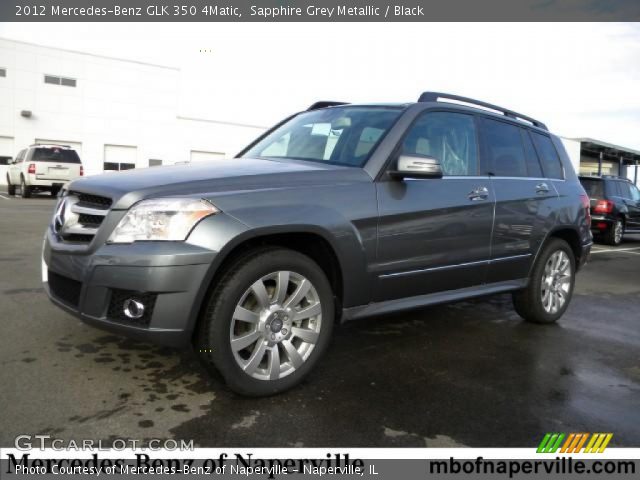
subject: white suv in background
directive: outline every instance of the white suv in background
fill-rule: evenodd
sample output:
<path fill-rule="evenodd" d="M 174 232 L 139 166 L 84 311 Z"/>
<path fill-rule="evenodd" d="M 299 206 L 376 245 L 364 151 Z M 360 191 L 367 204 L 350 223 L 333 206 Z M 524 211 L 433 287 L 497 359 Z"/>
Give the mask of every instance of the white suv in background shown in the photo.
<path fill-rule="evenodd" d="M 23 198 L 29 198 L 33 192 L 48 191 L 55 197 L 64 184 L 83 175 L 83 169 L 79 155 L 74 149 L 63 145 L 35 144 L 19 152 L 15 159 L 9 164 L 7 172 L 8 195 L 15 195 L 18 185 Z"/>

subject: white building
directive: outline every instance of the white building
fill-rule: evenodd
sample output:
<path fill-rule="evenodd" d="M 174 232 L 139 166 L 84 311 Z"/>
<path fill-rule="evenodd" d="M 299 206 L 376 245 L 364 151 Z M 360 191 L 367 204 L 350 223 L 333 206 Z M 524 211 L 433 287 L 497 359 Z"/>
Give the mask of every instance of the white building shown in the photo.
<path fill-rule="evenodd" d="M 264 127 L 225 122 L 220 119 L 198 119 L 181 116 L 178 99 L 181 71 L 177 68 L 47 47 L 0 38 L 0 163 L 33 143 L 57 143 L 74 147 L 81 157 L 87 175 L 120 168 L 136 168 L 210 159 L 233 155 L 264 131 Z M 6 174 L 0 169 L 0 183 L 6 183 Z"/>

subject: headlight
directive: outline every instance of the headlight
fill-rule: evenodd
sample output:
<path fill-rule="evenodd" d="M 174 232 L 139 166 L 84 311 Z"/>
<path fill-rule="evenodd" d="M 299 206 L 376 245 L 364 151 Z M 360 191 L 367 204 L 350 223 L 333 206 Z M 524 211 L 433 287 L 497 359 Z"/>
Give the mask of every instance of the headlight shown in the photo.
<path fill-rule="evenodd" d="M 155 241 L 181 241 L 185 240 L 193 228 L 201 219 L 220 212 L 217 208 L 204 200 L 184 198 L 161 198 L 157 199 L 144 200 L 134 205 L 121 220 L 109 238 L 108 243 L 129 243 L 142 240 Z"/>

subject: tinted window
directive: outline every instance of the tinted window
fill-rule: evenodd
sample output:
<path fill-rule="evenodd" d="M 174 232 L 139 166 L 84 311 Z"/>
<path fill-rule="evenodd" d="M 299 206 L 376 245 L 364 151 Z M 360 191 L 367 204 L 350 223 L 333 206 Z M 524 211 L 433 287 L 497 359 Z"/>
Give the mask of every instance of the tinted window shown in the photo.
<path fill-rule="evenodd" d="M 488 163 L 488 169 L 490 173 L 496 176 L 500 176 L 523 177 L 527 176 L 527 170 L 523 145 L 519 127 L 506 123 L 484 118 L 483 121 L 483 131 L 485 146 L 486 159 Z"/>
<path fill-rule="evenodd" d="M 621 194 L 617 181 L 607 181 L 606 184 L 606 191 L 608 196 L 620 196 Z"/>
<path fill-rule="evenodd" d="M 550 138 L 536 132 L 532 132 L 532 136 L 534 144 L 543 167 L 544 175 L 549 178 L 555 178 L 560 179 L 564 178 L 561 162 L 557 152 Z"/>
<path fill-rule="evenodd" d="M 526 163 L 527 167 L 528 176 L 531 177 L 538 177 L 538 178 L 543 176 L 542 168 L 538 157 L 529 134 L 525 129 L 521 129 L 522 138 L 524 146 Z"/>
<path fill-rule="evenodd" d="M 595 199 L 600 199 L 604 198 L 604 184 L 601 180 L 591 179 L 584 179 L 584 178 L 579 180 L 583 187 L 590 198 Z"/>
<path fill-rule="evenodd" d="M 377 143 L 393 124 L 403 110 L 395 108 L 346 106 L 321 109 L 303 113 L 290 120 L 265 137 L 243 155 L 245 157 L 261 157 L 306 160 L 352 166 L 363 166 Z"/>
<path fill-rule="evenodd" d="M 72 163 L 77 164 L 81 163 L 80 159 L 75 150 L 64 149 L 52 147 L 53 148 L 45 148 L 39 147 L 34 150 L 31 159 L 32 161 L 41 162 L 66 163 Z"/>
<path fill-rule="evenodd" d="M 617 181 L 620 192 L 621 197 L 628 199 L 632 199 L 631 198 L 630 184 L 626 182 L 618 182 Z"/>
<path fill-rule="evenodd" d="M 477 144 L 476 140 L 475 123 L 472 116 L 464 114 L 449 112 L 430 112 L 421 116 L 411 128 L 403 143 L 403 153 L 408 155 L 429 156 L 438 159 L 441 163 L 444 175 L 454 175 L 465 176 L 478 174 Z"/>
<path fill-rule="evenodd" d="M 640 200 L 640 191 L 636 186 L 632 185 L 630 185 L 631 196 L 632 200 L 639 202 Z"/>
<path fill-rule="evenodd" d="M 16 159 L 16 163 L 19 163 L 23 161 L 24 160 L 25 150 L 21 150 L 18 154 L 17 158 Z"/>

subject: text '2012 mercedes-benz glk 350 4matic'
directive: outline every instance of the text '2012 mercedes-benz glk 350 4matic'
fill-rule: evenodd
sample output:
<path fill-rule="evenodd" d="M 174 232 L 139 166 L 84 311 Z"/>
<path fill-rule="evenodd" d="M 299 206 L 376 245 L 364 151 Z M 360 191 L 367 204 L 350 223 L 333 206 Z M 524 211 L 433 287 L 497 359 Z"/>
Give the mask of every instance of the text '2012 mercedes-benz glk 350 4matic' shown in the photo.
<path fill-rule="evenodd" d="M 204 364 L 219 371 L 233 391 L 248 395 L 268 395 L 293 387 L 313 369 L 328 345 L 335 322 L 500 292 L 512 292 L 515 309 L 527 321 L 552 324 L 564 314 L 571 299 L 577 270 L 586 262 L 591 245 L 589 202 L 559 139 L 537 120 L 497 106 L 447 94 L 425 92 L 416 103 L 390 105 L 319 102 L 275 126 L 232 159 L 95 176 L 73 181 L 60 197 L 43 246 L 44 287 L 55 304 L 92 325 L 143 340 L 178 347 L 194 345 Z"/>

